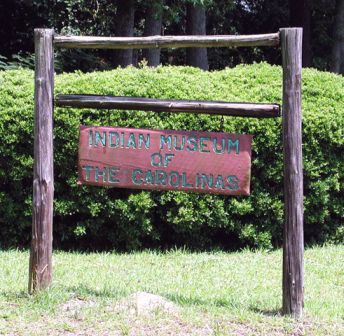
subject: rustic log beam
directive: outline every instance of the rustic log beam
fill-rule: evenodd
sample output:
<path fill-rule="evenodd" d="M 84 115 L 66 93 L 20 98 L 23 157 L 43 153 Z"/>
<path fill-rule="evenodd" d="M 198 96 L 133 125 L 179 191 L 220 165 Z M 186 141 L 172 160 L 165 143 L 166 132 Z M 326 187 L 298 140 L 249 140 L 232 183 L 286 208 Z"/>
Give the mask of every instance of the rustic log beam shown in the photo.
<path fill-rule="evenodd" d="M 35 114 L 34 137 L 34 156 L 33 189 L 32 240 L 30 258 L 29 281 L 29 292 L 43 289 L 50 285 L 52 277 L 52 236 L 54 177 L 53 176 L 53 132 L 52 128 L 53 122 L 53 79 L 54 73 L 53 64 L 53 37 L 54 31 L 51 29 L 35 29 L 34 35 L 35 45 Z"/>
<path fill-rule="evenodd" d="M 298 318 L 302 316 L 304 303 L 304 260 L 303 211 L 303 175 L 302 152 L 301 80 L 302 60 L 302 28 L 286 28 L 280 30 L 281 34 L 283 73 L 283 135 L 284 157 L 284 217 L 283 264 L 283 313 Z"/>
<path fill-rule="evenodd" d="M 54 46 L 61 48 L 90 48 L 113 49 L 130 49 L 153 48 L 183 48 L 206 47 L 246 47 L 269 46 L 279 46 L 279 33 L 270 33 L 272 34 L 249 35 L 211 35 L 206 36 L 202 35 L 184 36 L 159 36 L 161 35 L 142 37 L 106 37 L 84 36 L 62 36 L 56 35 L 54 38 Z"/>
<path fill-rule="evenodd" d="M 265 118 L 280 117 L 280 106 L 277 104 L 262 104 L 240 103 L 232 103 L 217 101 L 178 100 L 166 99 L 139 98 L 131 97 L 104 96 L 94 95 L 73 95 L 61 94 L 56 96 L 55 101 L 56 106 L 79 108 L 111 109 L 130 110 L 139 110 L 157 112 L 183 112 L 199 114 L 207 114 L 248 117 Z"/>

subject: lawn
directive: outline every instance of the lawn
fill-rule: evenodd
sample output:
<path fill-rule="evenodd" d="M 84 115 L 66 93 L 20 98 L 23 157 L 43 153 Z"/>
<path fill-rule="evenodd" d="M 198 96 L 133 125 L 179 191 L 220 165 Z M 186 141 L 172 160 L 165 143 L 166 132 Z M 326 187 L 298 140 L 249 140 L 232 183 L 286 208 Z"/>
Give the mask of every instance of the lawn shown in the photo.
<path fill-rule="evenodd" d="M 282 292 L 282 251 L 245 251 L 234 253 L 215 252 L 209 253 L 196 253 L 180 250 L 161 253 L 148 251 L 128 254 L 104 253 L 91 253 L 87 254 L 58 252 L 53 254 L 54 266 L 53 285 L 47 290 L 32 296 L 27 295 L 28 267 L 29 255 L 27 251 L 0 251 L 0 335 L 187 335 L 344 335 L 344 246 L 327 246 L 307 249 L 305 253 L 305 315 L 299 322 L 280 315 Z M 138 308 L 134 293 L 143 292 L 156 294 L 173 303 L 170 310 L 164 304 L 154 309 Z"/>

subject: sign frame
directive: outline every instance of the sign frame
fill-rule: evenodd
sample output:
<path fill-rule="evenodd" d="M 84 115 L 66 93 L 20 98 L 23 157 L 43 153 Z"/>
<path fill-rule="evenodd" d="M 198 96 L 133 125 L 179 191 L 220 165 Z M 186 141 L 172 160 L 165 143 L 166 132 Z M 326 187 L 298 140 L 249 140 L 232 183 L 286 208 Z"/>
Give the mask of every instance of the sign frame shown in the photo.
<path fill-rule="evenodd" d="M 302 28 L 281 28 L 278 33 L 257 35 L 217 36 L 165 36 L 127 37 L 55 36 L 53 29 L 34 29 L 35 49 L 35 120 L 34 151 L 33 195 L 32 237 L 29 273 L 29 293 L 49 287 L 52 280 L 52 237 L 54 186 L 53 161 L 53 122 L 54 46 L 58 48 L 86 48 L 125 49 L 145 48 L 236 47 L 281 46 L 283 75 L 283 113 L 282 117 L 283 131 L 284 191 L 283 275 L 283 296 L 282 313 L 298 318 L 302 317 L 304 304 L 304 255 L 303 220 L 303 175 L 302 152 L 301 92 L 302 52 Z M 216 113 L 212 113 L 201 104 L 194 103 L 190 113 L 205 113 L 226 115 L 257 116 L 257 113 L 249 114 L 243 103 L 228 108 L 226 113 L 222 109 Z M 166 108 L 157 111 L 181 111 L 174 108 L 177 103 L 170 100 L 163 104 Z M 118 101 L 109 105 L 104 104 L 104 99 L 94 106 L 98 108 L 114 106 Z M 146 110 L 155 111 L 154 103 L 146 103 Z M 77 107 L 86 107 L 80 96 L 77 100 Z M 121 109 L 128 109 L 128 105 L 124 103 Z M 135 102 L 136 107 L 145 105 Z M 95 100 L 89 104 L 94 104 Z"/>

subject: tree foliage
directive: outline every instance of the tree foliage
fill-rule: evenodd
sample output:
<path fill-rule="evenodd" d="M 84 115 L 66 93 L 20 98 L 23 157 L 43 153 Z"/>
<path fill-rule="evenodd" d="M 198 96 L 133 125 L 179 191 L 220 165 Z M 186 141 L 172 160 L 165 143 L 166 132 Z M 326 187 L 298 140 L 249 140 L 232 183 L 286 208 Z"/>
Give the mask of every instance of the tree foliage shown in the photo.
<path fill-rule="evenodd" d="M 25 55 L 33 52 L 33 28 L 38 27 L 53 27 L 57 33 L 62 34 L 115 36 L 119 22 L 117 17 L 118 1 L 110 0 L 67 0 L 51 1 L 35 0 L 31 1 L 23 0 L 2 0 L 0 4 L 0 55 L 7 58 L 8 62 L 13 61 L 13 56 L 18 54 Z M 206 7 L 207 25 L 206 30 L 207 34 L 247 34 L 276 32 L 279 28 L 289 26 L 297 13 L 290 13 L 290 7 L 288 1 L 276 0 L 271 1 L 267 0 L 185 0 L 181 1 L 171 0 L 152 0 L 148 1 L 136 0 L 132 2 L 135 8 L 135 18 L 134 35 L 140 36 L 144 34 L 146 19 L 146 11 L 147 5 L 156 8 L 156 12 L 162 14 L 162 33 L 166 35 L 182 35 L 186 33 L 186 4 L 192 4 Z M 333 46 L 335 36 L 338 36 L 334 24 L 336 0 L 312 1 L 308 0 L 310 11 L 310 21 L 309 44 L 311 59 L 309 64 L 321 69 L 330 69 L 331 59 L 331 50 Z M 240 63 L 250 63 L 254 61 L 267 61 L 273 64 L 280 64 L 280 52 L 271 48 L 263 48 L 230 50 L 224 48 L 208 50 L 209 69 L 221 69 L 227 66 L 234 66 Z M 114 68 L 116 62 L 112 52 L 106 51 L 91 51 L 63 50 L 58 52 L 57 71 L 68 71 L 79 69 L 86 71 L 108 69 Z M 163 50 L 161 56 L 161 63 L 181 65 L 186 63 L 186 50 Z M 141 61 L 144 56 L 140 50 L 134 56 L 134 64 Z M 297 4 L 302 2 L 294 1 L 289 1 Z M 344 17 L 335 20 L 343 21 Z"/>

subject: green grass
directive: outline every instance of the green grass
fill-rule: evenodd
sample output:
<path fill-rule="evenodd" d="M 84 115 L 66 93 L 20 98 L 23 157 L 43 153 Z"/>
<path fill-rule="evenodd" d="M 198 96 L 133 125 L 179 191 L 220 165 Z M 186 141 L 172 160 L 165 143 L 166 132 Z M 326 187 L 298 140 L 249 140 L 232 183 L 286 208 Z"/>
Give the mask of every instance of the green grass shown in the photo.
<path fill-rule="evenodd" d="M 305 316 L 298 321 L 280 315 L 279 310 L 281 306 L 282 252 L 245 251 L 238 253 L 194 253 L 178 250 L 165 253 L 147 252 L 128 254 L 98 253 L 84 254 L 54 252 L 54 280 L 51 288 L 33 296 L 27 295 L 28 265 L 28 252 L 10 251 L 0 252 L 0 335 L 273 335 L 344 335 L 344 246 L 327 246 L 308 249 L 305 253 Z M 160 295 L 172 301 L 180 308 L 172 314 L 160 310 L 150 314 L 138 315 L 128 311 L 117 309 L 118 303 L 129 295 L 139 291 L 143 291 Z"/>

